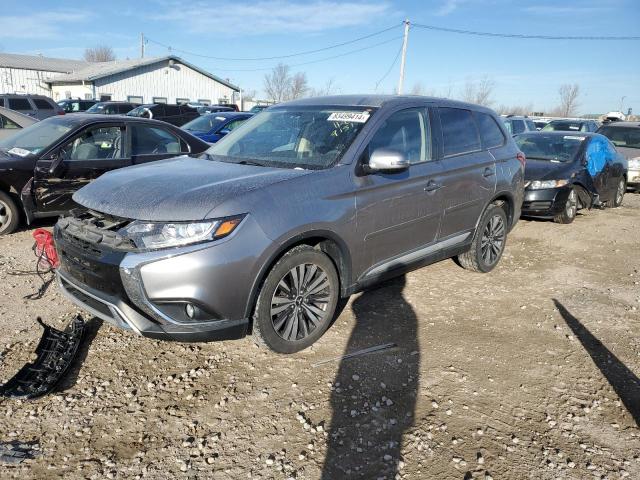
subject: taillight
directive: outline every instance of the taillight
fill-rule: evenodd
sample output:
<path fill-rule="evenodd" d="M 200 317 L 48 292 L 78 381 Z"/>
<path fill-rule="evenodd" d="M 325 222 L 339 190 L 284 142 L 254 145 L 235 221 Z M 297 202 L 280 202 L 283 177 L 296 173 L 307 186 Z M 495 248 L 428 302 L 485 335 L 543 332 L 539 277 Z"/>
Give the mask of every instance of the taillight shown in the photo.
<path fill-rule="evenodd" d="M 525 153 L 519 152 L 518 153 L 516 157 L 517 159 L 521 164 L 523 169 L 525 168 L 526 162 L 526 158 L 524 154 Z"/>
<path fill-rule="evenodd" d="M 58 110 L 57 113 L 57 115 L 65 115 L 65 111 L 63 110 Z"/>

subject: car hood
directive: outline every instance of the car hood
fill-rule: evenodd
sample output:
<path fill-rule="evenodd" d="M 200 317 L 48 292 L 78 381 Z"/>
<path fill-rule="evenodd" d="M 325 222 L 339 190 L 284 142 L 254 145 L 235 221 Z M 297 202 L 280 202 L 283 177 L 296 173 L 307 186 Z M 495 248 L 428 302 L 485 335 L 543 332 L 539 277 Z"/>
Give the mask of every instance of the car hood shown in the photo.
<path fill-rule="evenodd" d="M 553 180 L 568 179 L 577 172 L 578 166 L 576 162 L 559 163 L 543 160 L 528 159 L 526 160 L 525 175 L 525 180 L 529 181 L 540 180 Z"/>
<path fill-rule="evenodd" d="M 172 159 L 115 170 L 102 176 L 74 194 L 73 200 L 84 207 L 115 216 L 131 219 L 153 221 L 189 221 L 215 217 L 215 209 L 227 200 L 270 185 L 310 173 L 310 171 L 243 165 L 182 156 Z"/>
<path fill-rule="evenodd" d="M 34 167 L 37 160 L 37 157 L 31 155 L 26 157 L 21 157 L 8 154 L 0 151 L 0 171 L 21 170 L 33 170 Z"/>

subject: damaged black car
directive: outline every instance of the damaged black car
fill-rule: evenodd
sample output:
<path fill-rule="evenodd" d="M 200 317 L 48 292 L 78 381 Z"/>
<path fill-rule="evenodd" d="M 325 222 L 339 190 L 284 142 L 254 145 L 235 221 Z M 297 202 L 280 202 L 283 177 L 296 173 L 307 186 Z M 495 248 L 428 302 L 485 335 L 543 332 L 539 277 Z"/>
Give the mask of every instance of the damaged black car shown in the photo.
<path fill-rule="evenodd" d="M 541 131 L 520 134 L 514 137 L 517 145 L 526 156 L 524 201 L 522 207 L 522 216 L 552 219 L 558 223 L 567 224 L 573 222 L 579 209 L 605 206 L 617 207 L 622 204 L 627 182 L 627 161 L 604 135 L 591 133 L 547 132 Z"/>
<path fill-rule="evenodd" d="M 209 147 L 207 143 L 178 128 L 163 122 L 133 117 L 74 114 L 75 115 L 51 117 L 24 129 L 19 133 L 0 142 L 0 235 L 11 233 L 19 227 L 23 217 L 29 225 L 36 218 L 58 216 L 67 212 L 75 205 L 72 200 L 73 193 L 105 172 L 123 167 L 174 157 L 178 155 L 200 154 Z"/>

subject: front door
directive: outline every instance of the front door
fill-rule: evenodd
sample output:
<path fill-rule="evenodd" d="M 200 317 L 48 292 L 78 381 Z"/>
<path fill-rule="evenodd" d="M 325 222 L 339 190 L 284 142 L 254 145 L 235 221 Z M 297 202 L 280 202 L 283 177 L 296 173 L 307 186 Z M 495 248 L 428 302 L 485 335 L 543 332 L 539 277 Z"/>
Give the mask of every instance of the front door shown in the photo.
<path fill-rule="evenodd" d="M 33 194 L 36 204 L 38 214 L 44 214 L 51 215 L 67 211 L 75 206 L 71 197 L 79 189 L 104 173 L 108 171 L 130 165 L 131 161 L 124 150 L 125 126 L 119 123 L 88 126 L 67 143 L 36 163 L 33 186 Z"/>
<path fill-rule="evenodd" d="M 438 162 L 433 161 L 431 129 L 426 108 L 410 108 L 393 113 L 379 128 L 370 141 L 361 160 L 364 164 L 375 150 L 381 148 L 402 153 L 411 164 L 407 170 L 393 173 L 377 172 L 355 176 L 357 228 L 363 244 L 363 251 L 359 253 L 363 263 L 361 271 L 372 273 L 384 273 L 402 265 L 402 257 L 436 241 L 441 215 L 440 177 L 441 171 Z M 408 258 L 406 264 L 412 260 Z"/>
<path fill-rule="evenodd" d="M 188 152 L 188 146 L 176 135 L 167 129 L 161 127 L 161 126 L 136 122 L 129 123 L 129 125 L 132 160 L 133 164 L 138 164 L 165 159 L 181 155 Z"/>

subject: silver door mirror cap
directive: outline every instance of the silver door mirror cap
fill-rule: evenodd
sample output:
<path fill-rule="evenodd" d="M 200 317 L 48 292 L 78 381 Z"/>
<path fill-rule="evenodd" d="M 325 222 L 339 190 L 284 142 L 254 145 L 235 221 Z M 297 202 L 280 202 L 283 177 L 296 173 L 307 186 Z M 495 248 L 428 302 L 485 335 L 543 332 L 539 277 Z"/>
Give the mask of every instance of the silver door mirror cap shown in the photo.
<path fill-rule="evenodd" d="M 392 150 L 381 148 L 375 150 L 371 155 L 368 164 L 369 171 L 400 171 L 405 170 L 410 167 L 410 163 L 402 153 Z"/>

